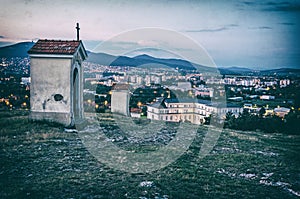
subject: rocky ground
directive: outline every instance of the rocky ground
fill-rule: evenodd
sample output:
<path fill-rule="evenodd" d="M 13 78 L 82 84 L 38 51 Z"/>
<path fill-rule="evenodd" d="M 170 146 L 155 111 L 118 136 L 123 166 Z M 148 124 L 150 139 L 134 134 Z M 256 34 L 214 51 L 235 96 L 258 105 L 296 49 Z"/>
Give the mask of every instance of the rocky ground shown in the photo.
<path fill-rule="evenodd" d="M 220 137 L 213 149 L 205 158 L 199 158 L 199 150 L 207 132 L 207 127 L 199 127 L 196 135 L 188 150 L 178 159 L 166 167 L 149 173 L 133 173 L 129 171 L 120 171 L 110 167 L 94 157 L 84 144 L 80 133 L 65 132 L 63 127 L 57 124 L 46 122 L 34 122 L 27 120 L 27 112 L 0 112 L 0 198 L 158 198 L 300 198 L 300 160 L 299 156 L 300 146 L 300 137 L 296 136 L 277 134 L 267 134 L 259 132 L 247 132 L 228 130 L 222 130 Z M 107 137 L 106 142 L 112 143 L 125 150 L 130 150 L 134 153 L 145 153 L 156 150 L 172 141 L 176 135 L 178 126 L 172 124 L 164 125 L 154 136 L 146 132 L 142 134 L 138 132 L 127 134 L 118 128 L 119 123 L 110 118 L 101 120 L 100 115 L 99 125 Z M 135 121 L 138 125 L 143 126 L 143 121 Z"/>

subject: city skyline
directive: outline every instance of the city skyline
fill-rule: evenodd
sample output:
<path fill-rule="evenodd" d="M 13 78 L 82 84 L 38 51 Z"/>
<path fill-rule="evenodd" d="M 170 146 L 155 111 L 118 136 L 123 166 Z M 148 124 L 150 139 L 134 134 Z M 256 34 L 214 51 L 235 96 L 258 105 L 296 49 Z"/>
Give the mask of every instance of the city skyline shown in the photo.
<path fill-rule="evenodd" d="M 206 49 L 209 54 L 218 66 L 240 66 L 252 68 L 273 68 L 288 67 L 299 68 L 300 47 L 298 46 L 299 24 L 297 20 L 300 15 L 300 1 L 287 1 L 283 2 L 273 1 L 256 2 L 246 1 L 191 1 L 187 2 L 177 1 L 170 3 L 169 1 L 151 2 L 145 1 L 133 2 L 116 1 L 112 2 L 106 1 L 93 1 L 86 3 L 79 1 L 12 1 L 0 0 L 4 8 L 0 17 L 1 28 L 0 33 L 0 46 L 6 45 L 23 41 L 35 41 L 39 38 L 58 39 L 76 39 L 75 23 L 79 21 L 81 28 L 80 37 L 88 50 L 95 50 L 98 44 L 122 33 L 136 29 L 152 27 L 176 31 L 193 40 Z M 155 41 L 142 41 L 138 42 L 120 41 L 111 44 L 112 48 L 123 47 L 124 43 L 138 49 L 144 47 L 145 43 L 155 49 Z M 142 52 L 157 57 L 164 57 L 173 56 L 172 52 L 162 54 L 148 48 Z"/>

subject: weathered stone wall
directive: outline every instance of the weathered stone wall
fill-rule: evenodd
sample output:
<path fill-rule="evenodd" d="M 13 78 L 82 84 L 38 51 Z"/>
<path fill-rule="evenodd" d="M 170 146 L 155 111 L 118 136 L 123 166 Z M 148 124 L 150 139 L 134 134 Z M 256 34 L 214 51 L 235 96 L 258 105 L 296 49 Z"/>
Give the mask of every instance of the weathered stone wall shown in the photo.
<path fill-rule="evenodd" d="M 71 124 L 71 117 L 70 113 L 66 113 L 48 112 L 41 112 L 31 111 L 30 115 L 30 119 L 35 120 L 48 120 L 46 121 L 56 122 L 64 125 L 67 126 Z"/>

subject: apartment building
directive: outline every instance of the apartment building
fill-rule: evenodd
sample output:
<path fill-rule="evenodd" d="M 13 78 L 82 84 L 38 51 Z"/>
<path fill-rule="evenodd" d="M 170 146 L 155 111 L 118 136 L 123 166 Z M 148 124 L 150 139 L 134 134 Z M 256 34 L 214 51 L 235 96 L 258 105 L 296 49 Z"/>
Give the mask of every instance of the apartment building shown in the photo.
<path fill-rule="evenodd" d="M 202 124 L 205 122 L 205 118 L 212 114 L 212 113 L 217 114 L 220 118 L 224 118 L 227 112 L 231 112 L 236 116 L 243 111 L 243 108 L 232 104 L 227 104 L 209 101 L 210 100 L 186 99 L 176 99 L 160 98 L 154 103 L 147 106 L 147 119 L 175 122 L 190 122 L 194 124 Z"/>

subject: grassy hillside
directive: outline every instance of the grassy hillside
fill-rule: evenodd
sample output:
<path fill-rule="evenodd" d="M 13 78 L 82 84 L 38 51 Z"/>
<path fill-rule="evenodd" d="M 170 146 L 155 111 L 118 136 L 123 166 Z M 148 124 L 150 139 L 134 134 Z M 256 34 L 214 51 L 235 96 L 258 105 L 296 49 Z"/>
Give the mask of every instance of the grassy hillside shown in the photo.
<path fill-rule="evenodd" d="M 228 130 L 223 131 L 217 144 L 208 156 L 203 159 L 198 158 L 199 147 L 204 137 L 204 127 L 200 127 L 196 138 L 186 153 L 175 162 L 167 167 L 149 174 L 132 174 L 114 170 L 99 162 L 87 151 L 77 133 L 66 133 L 61 125 L 44 122 L 34 122 L 27 120 L 27 112 L 0 112 L 0 157 L 1 161 L 0 176 L 0 198 L 140 198 L 257 198 L 298 198 L 300 194 L 300 160 L 299 156 L 300 146 L 300 137 L 295 135 L 291 136 L 279 134 L 266 134 L 259 132 L 247 132 Z"/>

